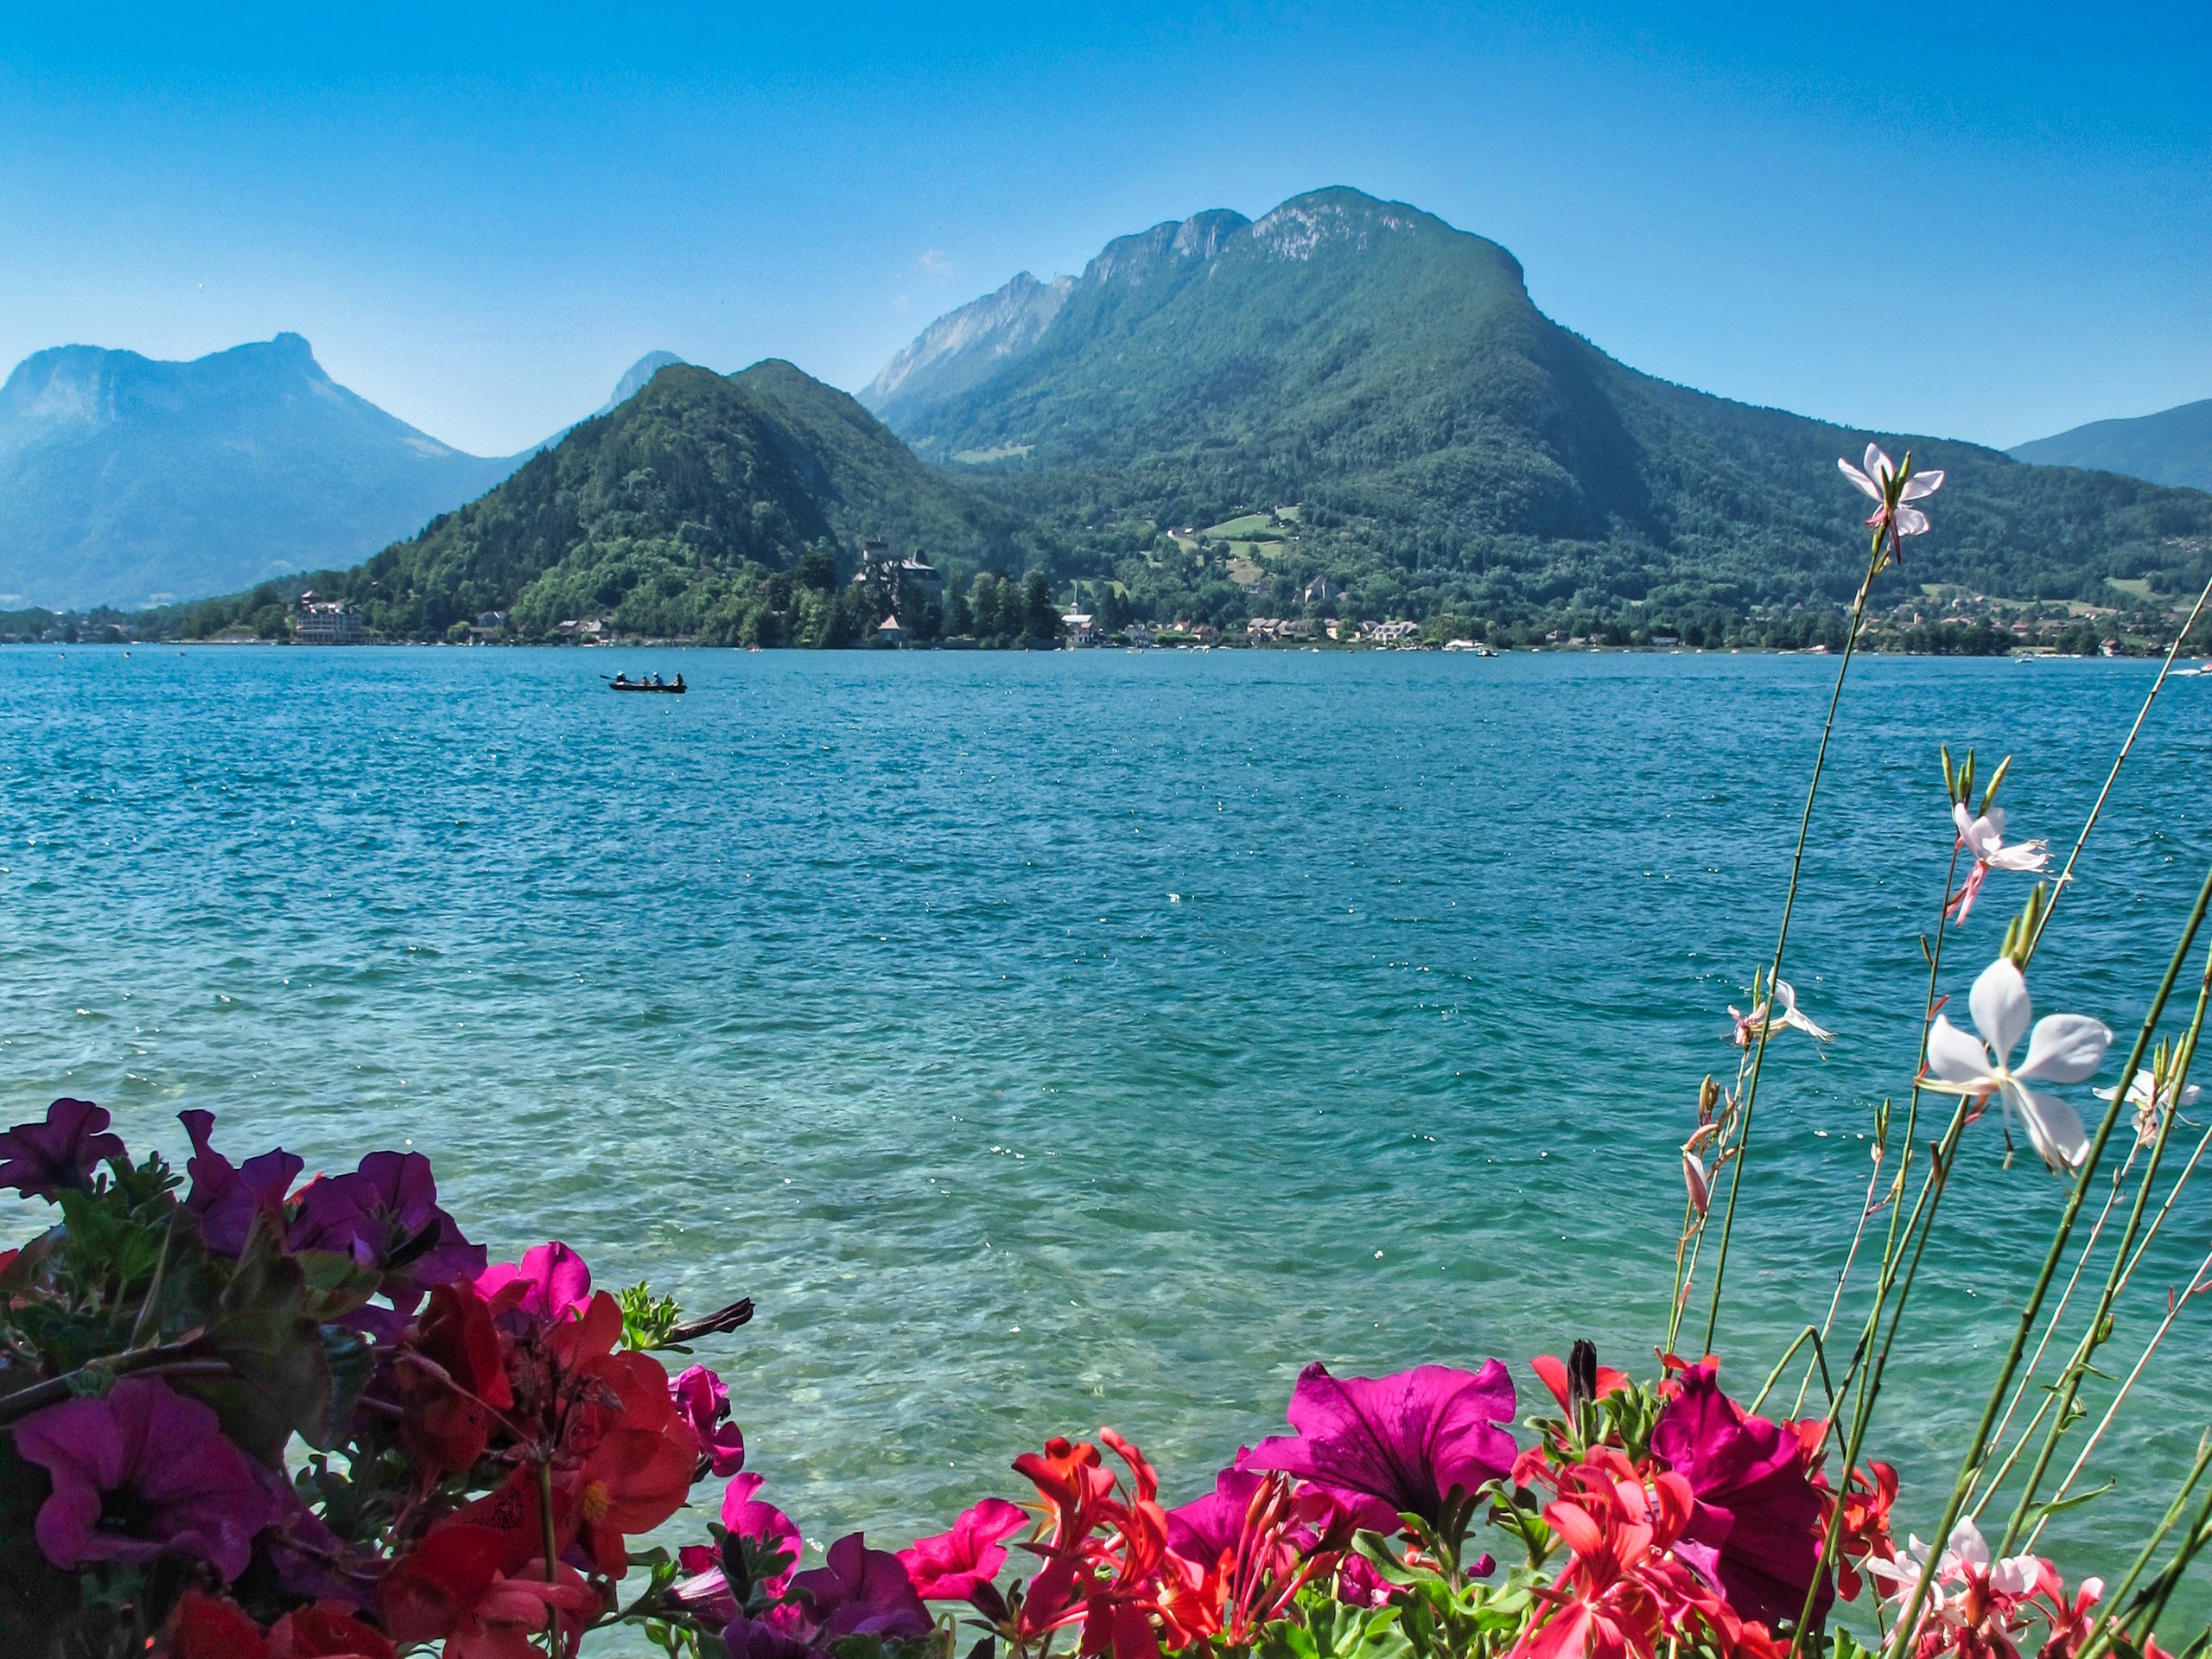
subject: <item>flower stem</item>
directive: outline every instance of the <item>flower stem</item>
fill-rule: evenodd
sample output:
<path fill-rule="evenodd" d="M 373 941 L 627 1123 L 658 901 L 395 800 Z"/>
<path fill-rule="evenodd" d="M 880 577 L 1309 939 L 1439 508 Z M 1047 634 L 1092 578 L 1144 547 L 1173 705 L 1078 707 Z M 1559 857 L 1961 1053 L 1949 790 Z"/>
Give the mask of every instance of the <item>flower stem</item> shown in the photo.
<path fill-rule="evenodd" d="M 1780 976 L 1812 815 L 1845 682 L 1855 650 L 1872 583 L 1885 563 L 1886 526 L 1876 530 L 1870 551 L 1867 572 L 1855 598 L 1850 624 L 1809 780 L 1769 980 L 1768 993 L 1770 1006 L 1778 994 L 1775 985 Z M 1730 1243 L 1765 1052 L 1774 1021 L 1763 1019 L 1737 1133 L 1735 1162 L 1715 1265 L 1705 1344 L 1706 1352 L 1712 1351 L 1720 1304 Z"/>
<path fill-rule="evenodd" d="M 1948 1539 L 1979 1476 L 1992 1431 L 2065 1251 L 2092 1181 L 2116 1125 L 2126 1105 L 2126 1084 L 2139 1067 L 2212 900 L 2212 869 L 2208 871 L 2180 940 L 2144 1021 L 2110 1105 L 2091 1143 L 2031 1295 L 2019 1317 L 2003 1364 L 1933 1536 L 1936 1549 Z M 1892 1659 L 1904 1659 L 1907 1634 L 1916 1630 L 1932 1573 L 1923 1573 L 1916 1582 L 1888 1649 Z"/>
<path fill-rule="evenodd" d="M 1902 1254 L 1885 1261 L 1884 1274 L 1843 1389 L 1847 1394 L 1864 1363 L 1866 1369 L 1836 1487 L 1837 1496 L 1789 1650 L 1792 1659 L 1801 1650 L 1821 1586 L 1840 1546 L 1844 1505 L 1851 1476 L 1872 1421 L 1888 1357 L 1895 1344 L 1913 1281 L 1920 1265 L 1967 1119 L 1967 1102 L 1961 1098 L 1941 1142 L 1931 1147 L 1931 1166 L 1904 1236 L 1912 1241 L 1910 1263 L 1897 1287 L 1897 1300 L 1891 1313 L 1888 1334 L 1878 1345 L 1872 1347 Z"/>
<path fill-rule="evenodd" d="M 2024 970 L 2026 958 L 2031 958 L 2056 906 L 2069 889 L 2074 868 L 2099 818 L 2101 810 L 2185 640 L 2212 597 L 2212 580 L 2209 582 L 2177 635 L 2137 715 L 2052 891 L 2050 903 L 2044 910 L 2021 964 Z"/>

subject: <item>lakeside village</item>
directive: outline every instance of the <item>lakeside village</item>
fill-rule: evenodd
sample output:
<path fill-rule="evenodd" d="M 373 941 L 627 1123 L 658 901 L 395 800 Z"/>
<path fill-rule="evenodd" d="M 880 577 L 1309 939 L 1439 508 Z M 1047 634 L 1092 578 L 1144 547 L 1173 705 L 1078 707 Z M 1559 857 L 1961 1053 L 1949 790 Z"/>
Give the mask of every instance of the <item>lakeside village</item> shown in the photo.
<path fill-rule="evenodd" d="M 1425 618 L 1366 615 L 1352 585 L 1325 573 L 1293 583 L 1265 568 L 1285 530 L 1295 542 L 1296 508 L 1249 514 L 1201 532 L 1186 525 L 1166 532 L 1185 550 L 1217 558 L 1243 598 L 1245 614 L 1150 620 L 1134 616 L 1128 588 L 1109 579 L 1054 582 L 1044 572 L 982 571 L 948 595 L 944 575 L 921 553 L 898 555 L 880 540 L 864 544 L 851 577 L 841 584 L 827 556 L 810 552 L 779 586 L 784 606 L 770 613 L 784 626 L 764 644 L 854 649 L 1184 649 L 1439 650 L 1493 655 L 1507 651 L 1758 651 L 1823 654 L 1841 649 L 1847 615 L 1841 605 L 1750 605 L 1737 612 L 1707 602 L 1675 607 L 1635 601 L 1611 615 L 1568 606 L 1510 621 L 1445 611 Z M 2163 654 L 2189 617 L 2188 595 L 2160 591 L 2155 578 L 2106 578 L 2095 601 L 2015 600 L 1926 582 L 1869 614 L 1861 649 L 1919 654 L 2113 657 Z M 127 613 L 108 606 L 79 612 L 0 611 L 0 644 L 127 644 L 143 640 L 233 645 L 359 645 L 442 641 L 383 635 L 349 598 L 317 592 L 302 579 L 264 582 L 245 594 Z M 530 622 L 511 610 L 486 610 L 452 623 L 442 644 L 693 646 L 701 639 L 627 628 L 615 613 Z"/>

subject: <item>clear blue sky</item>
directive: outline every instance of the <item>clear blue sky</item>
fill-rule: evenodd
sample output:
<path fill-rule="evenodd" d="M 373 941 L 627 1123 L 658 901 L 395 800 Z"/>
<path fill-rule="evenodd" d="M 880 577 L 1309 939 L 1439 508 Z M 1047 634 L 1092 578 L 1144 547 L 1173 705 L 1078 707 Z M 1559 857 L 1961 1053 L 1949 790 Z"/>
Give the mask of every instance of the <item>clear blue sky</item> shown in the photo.
<path fill-rule="evenodd" d="M 1339 182 L 1418 205 L 1512 248 L 1547 312 L 1637 367 L 1731 396 L 1895 431 L 1933 431 L 2006 445 L 2082 422 L 2212 396 L 2212 5 L 1720 6 L 1408 6 L 569 7 L 10 5 L 0 10 L 0 368 L 46 345 L 79 341 L 184 357 L 289 328 L 307 334 L 333 376 L 445 441 L 480 452 L 508 452 L 596 405 L 631 359 L 660 346 L 725 371 L 771 354 L 855 388 L 932 316 L 1027 270 L 1074 272 L 1109 237 L 1213 206 L 1256 213 L 1300 190 Z"/>

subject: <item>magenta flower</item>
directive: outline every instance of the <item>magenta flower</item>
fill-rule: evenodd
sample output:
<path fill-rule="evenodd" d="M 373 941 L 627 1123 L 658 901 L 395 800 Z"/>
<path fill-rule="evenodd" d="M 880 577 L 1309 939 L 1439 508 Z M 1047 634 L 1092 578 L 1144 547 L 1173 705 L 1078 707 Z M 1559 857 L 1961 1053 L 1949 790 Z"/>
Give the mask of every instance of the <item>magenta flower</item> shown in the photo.
<path fill-rule="evenodd" d="M 1003 1541 L 1029 1522 L 1029 1513 L 1018 1505 L 995 1497 L 987 1497 L 961 1515 L 947 1534 L 918 1540 L 896 1555 L 918 1595 L 925 1600 L 966 1600 L 993 1582 L 1007 1555 Z"/>
<path fill-rule="evenodd" d="M 753 1620 L 741 1615 L 734 1618 L 723 1630 L 723 1640 L 729 1659 L 816 1659 L 815 1649 L 764 1620 Z"/>
<path fill-rule="evenodd" d="M 475 1288 L 501 1313 L 514 1308 L 543 1320 L 580 1316 L 591 1300 L 591 1274 L 583 1260 L 565 1243 L 554 1241 L 525 1252 L 519 1264 L 494 1264 L 475 1279 Z"/>
<path fill-rule="evenodd" d="M 245 1455 L 221 1434 L 215 1411 L 151 1378 L 125 1377 L 104 1397 L 80 1397 L 31 1414 L 12 1430 L 18 1454 L 48 1471 L 53 1489 L 38 1512 L 34 1529 L 41 1551 L 54 1566 L 67 1571 L 100 1560 L 147 1562 L 167 1552 L 200 1557 L 211 1562 L 226 1583 L 245 1571 L 256 1535 L 281 1518 L 277 1506 Z"/>
<path fill-rule="evenodd" d="M 1202 1567 L 1211 1567 L 1224 1554 L 1236 1549 L 1253 1499 L 1266 1479 L 1263 1472 L 1243 1465 L 1251 1452 L 1243 1447 L 1236 1464 L 1218 1472 L 1214 1491 L 1166 1512 L 1167 1547 L 1175 1555 Z M 1383 1517 L 1382 1528 L 1388 1532 L 1396 1530 L 1397 1516 L 1393 1511 Z"/>
<path fill-rule="evenodd" d="M 817 1641 L 825 1643 L 852 1635 L 918 1638 L 930 1635 L 934 1624 L 896 1554 L 867 1548 L 859 1532 L 837 1540 L 827 1550 L 827 1566 L 799 1573 L 791 1582 L 817 1628 Z"/>
<path fill-rule="evenodd" d="M 715 1372 L 702 1365 L 692 1365 L 672 1379 L 670 1384 L 671 1396 L 678 1414 L 692 1429 L 710 1461 L 711 1471 L 718 1478 L 736 1473 L 743 1465 L 745 1452 L 742 1433 L 730 1419 L 728 1388 Z"/>
<path fill-rule="evenodd" d="M 62 1190 L 89 1188 L 92 1173 L 102 1162 L 127 1157 L 124 1143 L 116 1135 L 105 1133 L 111 1115 L 92 1103 L 65 1097 L 53 1102 L 43 1122 L 21 1124 L 0 1135 L 0 1187 L 12 1188 L 24 1196 L 54 1200 Z"/>
<path fill-rule="evenodd" d="M 1383 1378 L 1335 1378 L 1318 1362 L 1301 1372 L 1286 1414 L 1298 1434 L 1263 1440 L 1244 1461 L 1249 1469 L 1284 1471 L 1336 1494 L 1368 1495 L 1434 1525 L 1440 1522 L 1447 1500 L 1455 1490 L 1469 1497 L 1485 1482 L 1506 1475 L 1516 1458 L 1516 1443 L 1501 1424 L 1513 1420 L 1515 1389 L 1504 1364 L 1491 1358 L 1475 1373 L 1429 1364 Z"/>
<path fill-rule="evenodd" d="M 721 1520 L 727 1531 L 752 1543 L 760 1554 L 785 1557 L 783 1569 L 762 1583 L 771 1599 L 781 1595 L 791 1582 L 804 1545 L 798 1526 L 779 1509 L 754 1497 L 763 1482 L 760 1475 L 747 1473 L 733 1478 L 725 1491 L 721 1509 Z"/>
<path fill-rule="evenodd" d="M 1765 1418 L 1747 1415 L 1717 1385 L 1717 1363 L 1707 1360 L 1681 1373 L 1680 1391 L 1663 1410 L 1651 1434 L 1650 1451 L 1689 1482 L 1698 1501 L 1674 1553 L 1722 1592 L 1738 1614 L 1770 1624 L 1798 1618 L 1813 1581 L 1821 1541 L 1822 1500 L 1811 1484 L 1802 1445 L 1789 1430 Z M 1815 1624 L 1824 1618 L 1834 1597 L 1833 1586 L 1824 1582 L 1812 1613 Z"/>
<path fill-rule="evenodd" d="M 179 1114 L 196 1153 L 186 1164 L 193 1182 L 185 1206 L 198 1218 L 207 1248 L 219 1254 L 235 1256 L 243 1251 L 256 1215 L 266 1215 L 281 1232 L 286 1197 L 304 1161 L 278 1148 L 248 1160 L 243 1166 L 235 1166 L 211 1146 L 212 1113 L 194 1109 Z"/>
<path fill-rule="evenodd" d="M 289 1248 L 346 1254 L 364 1268 L 376 1268 L 382 1275 L 378 1288 L 397 1302 L 404 1297 L 411 1302 L 438 1284 L 477 1278 L 486 1271 L 486 1248 L 467 1243 L 452 1217 L 437 1206 L 435 1187 L 429 1161 L 418 1153 L 378 1152 L 363 1159 L 355 1173 L 315 1180 L 301 1193 L 299 1211 L 288 1239 Z"/>

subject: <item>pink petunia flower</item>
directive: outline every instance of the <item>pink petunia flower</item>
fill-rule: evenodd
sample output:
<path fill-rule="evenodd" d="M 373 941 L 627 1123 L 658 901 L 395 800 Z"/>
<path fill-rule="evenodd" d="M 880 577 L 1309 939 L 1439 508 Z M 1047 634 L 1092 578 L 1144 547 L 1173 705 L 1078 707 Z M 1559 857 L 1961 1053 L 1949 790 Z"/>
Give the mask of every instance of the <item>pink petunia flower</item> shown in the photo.
<path fill-rule="evenodd" d="M 1452 1491 L 1466 1496 L 1511 1470 L 1517 1447 L 1503 1424 L 1514 1420 L 1516 1392 L 1504 1364 L 1492 1358 L 1474 1373 L 1430 1364 L 1383 1378 L 1336 1378 L 1319 1363 L 1307 1366 L 1298 1380 L 1287 1414 L 1297 1434 L 1263 1440 L 1245 1460 L 1247 1469 L 1282 1471 L 1330 1491 L 1381 1498 L 1399 1513 L 1411 1513 L 1438 1525 Z"/>
<path fill-rule="evenodd" d="M 742 1468 L 745 1457 L 744 1440 L 740 1427 L 731 1421 L 728 1387 L 713 1370 L 695 1363 L 670 1381 L 671 1395 L 678 1413 L 694 1432 L 710 1462 L 711 1473 L 717 1478 L 729 1477 Z"/>
<path fill-rule="evenodd" d="M 1029 1513 L 1018 1505 L 995 1497 L 987 1497 L 962 1514 L 946 1534 L 919 1539 L 897 1554 L 918 1594 L 925 1600 L 966 1600 L 993 1581 L 1007 1556 L 1004 1541 L 1029 1522 Z"/>

